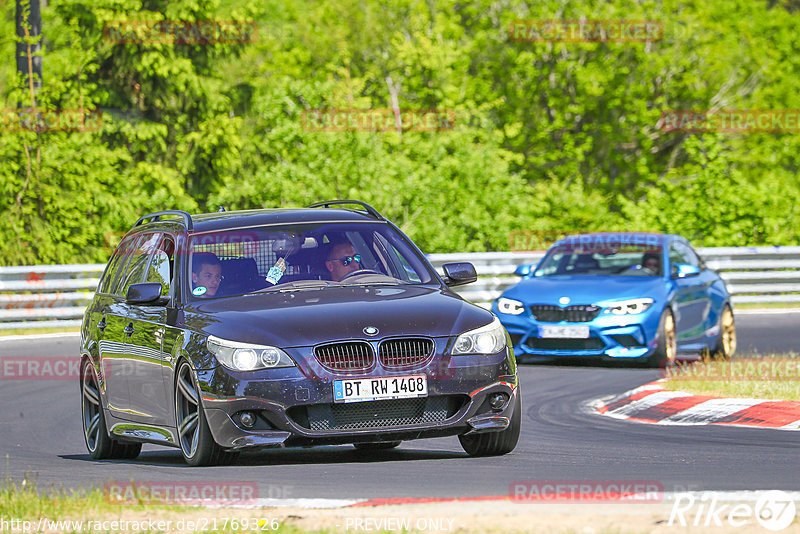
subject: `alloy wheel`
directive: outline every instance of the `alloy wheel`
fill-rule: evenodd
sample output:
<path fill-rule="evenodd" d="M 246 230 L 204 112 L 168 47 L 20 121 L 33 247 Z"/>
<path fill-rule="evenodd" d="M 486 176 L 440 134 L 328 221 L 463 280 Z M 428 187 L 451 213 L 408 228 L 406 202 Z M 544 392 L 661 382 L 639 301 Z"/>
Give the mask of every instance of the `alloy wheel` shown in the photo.
<path fill-rule="evenodd" d="M 733 315 L 730 309 L 726 307 L 723 313 L 722 320 L 722 345 L 724 353 L 728 358 L 736 351 L 737 342 L 736 333 Z"/>
<path fill-rule="evenodd" d="M 188 458 L 193 457 L 197 450 L 200 433 L 199 422 L 200 410 L 198 393 L 194 383 L 190 366 L 184 362 L 179 369 L 176 386 L 176 418 L 179 442 L 184 454 Z"/>
<path fill-rule="evenodd" d="M 102 430 L 100 395 L 98 386 L 98 382 L 91 364 L 87 363 L 84 367 L 82 382 L 82 405 L 83 427 L 87 446 L 91 453 L 97 450 L 101 437 L 100 433 Z"/>
<path fill-rule="evenodd" d="M 676 345 L 676 339 L 674 319 L 672 314 L 668 313 L 665 317 L 664 324 L 665 348 L 667 364 L 675 363 L 677 350 Z"/>

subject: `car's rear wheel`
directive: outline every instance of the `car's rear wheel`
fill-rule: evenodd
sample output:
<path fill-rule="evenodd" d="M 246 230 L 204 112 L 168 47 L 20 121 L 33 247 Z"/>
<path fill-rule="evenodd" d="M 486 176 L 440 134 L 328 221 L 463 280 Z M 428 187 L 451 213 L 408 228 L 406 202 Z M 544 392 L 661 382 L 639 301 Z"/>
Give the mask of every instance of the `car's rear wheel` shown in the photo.
<path fill-rule="evenodd" d="M 215 441 L 212 435 L 203 409 L 191 366 L 188 362 L 183 361 L 179 364 L 176 376 L 175 393 L 176 422 L 178 433 L 178 440 L 185 460 L 190 466 L 227 465 L 235 459 L 236 454 L 223 450 Z"/>
<path fill-rule="evenodd" d="M 471 435 L 460 435 L 459 440 L 464 450 L 471 456 L 492 456 L 503 455 L 513 451 L 518 442 L 521 428 L 521 394 L 518 387 L 512 416 L 509 425 L 505 431 Z"/>
<path fill-rule="evenodd" d="M 670 309 L 666 308 L 662 314 L 657 335 L 658 339 L 657 346 L 655 351 L 648 361 L 649 367 L 662 368 L 675 364 L 677 351 L 676 333 L 674 317 Z"/>
<path fill-rule="evenodd" d="M 140 453 L 142 445 L 138 443 L 123 443 L 110 437 L 106 424 L 101 399 L 99 384 L 93 364 L 90 360 L 84 360 L 81 375 L 82 407 L 82 417 L 84 438 L 91 457 L 95 459 L 132 459 L 137 457 Z"/>
<path fill-rule="evenodd" d="M 361 450 L 374 451 L 381 450 L 385 450 L 392 449 L 398 447 L 401 443 L 401 441 L 389 441 L 387 442 L 377 442 L 355 443 L 353 444 L 356 449 Z"/>
<path fill-rule="evenodd" d="M 737 345 L 737 337 L 734 319 L 731 307 L 726 304 L 720 319 L 720 331 L 715 348 L 711 352 L 711 357 L 715 359 L 726 360 L 730 359 L 735 352 Z"/>

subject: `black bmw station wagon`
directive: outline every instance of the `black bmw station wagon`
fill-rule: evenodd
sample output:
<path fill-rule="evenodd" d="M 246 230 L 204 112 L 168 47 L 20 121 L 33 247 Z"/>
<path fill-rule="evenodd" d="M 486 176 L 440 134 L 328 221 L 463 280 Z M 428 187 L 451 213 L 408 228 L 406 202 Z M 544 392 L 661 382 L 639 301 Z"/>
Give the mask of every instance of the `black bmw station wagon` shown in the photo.
<path fill-rule="evenodd" d="M 177 447 L 191 466 L 228 463 L 241 451 L 278 447 L 352 443 L 358 449 L 390 449 L 407 440 L 457 435 L 465 451 L 473 456 L 506 454 L 515 448 L 520 433 L 521 401 L 515 361 L 506 331 L 492 313 L 462 299 L 448 288 L 476 280 L 475 268 L 469 263 L 446 263 L 440 276 L 408 237 L 370 206 L 360 201 L 334 200 L 299 209 L 258 210 L 191 215 L 182 211 L 165 211 L 142 216 L 114 251 L 83 320 L 81 350 L 82 425 L 88 450 L 94 459 L 137 457 L 144 442 Z"/>

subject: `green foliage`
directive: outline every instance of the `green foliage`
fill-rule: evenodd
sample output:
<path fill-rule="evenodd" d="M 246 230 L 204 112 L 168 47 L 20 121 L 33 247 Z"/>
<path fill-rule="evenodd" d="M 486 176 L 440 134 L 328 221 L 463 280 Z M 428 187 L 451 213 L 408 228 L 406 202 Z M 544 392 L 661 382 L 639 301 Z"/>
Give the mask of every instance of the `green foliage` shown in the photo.
<path fill-rule="evenodd" d="M 800 238 L 798 214 L 800 138 L 792 133 L 693 134 L 665 132 L 658 125 L 663 111 L 687 109 L 800 109 L 800 42 L 795 38 L 800 15 L 792 2 L 732 0 L 723 7 L 713 1 L 582 0 L 527 2 L 520 0 L 360 0 L 269 0 L 261 3 L 238 0 L 51 0 L 43 11 L 44 81 L 35 106 L 44 110 L 97 109 L 103 117 L 98 131 L 19 131 L 4 125 L 0 141 L 0 265 L 105 261 L 109 246 L 142 213 L 174 207 L 199 212 L 217 209 L 294 206 L 334 197 L 364 199 L 399 224 L 427 252 L 508 250 L 513 233 L 615 230 L 649 230 L 684 234 L 697 245 L 793 244 Z M 514 42 L 508 38 L 512 21 L 578 19 L 651 20 L 663 23 L 664 39 L 652 42 Z M 446 110 L 456 115 L 452 127 L 437 131 L 316 132 L 303 121 L 304 111 L 329 108 L 388 109 L 396 103 L 402 109 Z M 123 21 L 204 21 L 256 21 L 258 29 L 252 42 L 175 43 L 116 43 L 103 36 L 105 26 Z M 2 2 L 1 37 L 0 92 L 5 109 L 30 106 L 31 96 L 14 65 L 14 2 Z"/>

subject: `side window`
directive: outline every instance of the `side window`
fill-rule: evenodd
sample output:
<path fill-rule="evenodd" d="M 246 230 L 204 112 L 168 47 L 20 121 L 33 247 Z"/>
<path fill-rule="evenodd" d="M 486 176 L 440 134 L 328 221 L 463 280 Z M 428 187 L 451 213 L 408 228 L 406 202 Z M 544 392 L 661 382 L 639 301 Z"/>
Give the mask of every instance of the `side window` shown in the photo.
<path fill-rule="evenodd" d="M 174 242 L 172 237 L 167 234 L 161 242 L 157 250 L 153 253 L 151 261 L 147 270 L 147 275 L 144 282 L 156 282 L 162 284 L 162 296 L 168 296 L 170 292 L 172 274 L 172 270 L 174 247 Z"/>
<path fill-rule="evenodd" d="M 137 243 L 135 250 L 132 253 L 129 261 L 114 292 L 115 295 L 125 296 L 130 285 L 138 283 L 144 282 L 151 256 L 158 250 L 158 246 L 162 233 L 156 233 L 154 234 L 144 234 Z"/>
<path fill-rule="evenodd" d="M 675 265 L 678 263 L 688 264 L 700 267 L 699 258 L 685 244 L 678 242 L 673 242 L 670 247 L 670 261 L 672 274 L 677 273 Z"/>
<path fill-rule="evenodd" d="M 98 288 L 98 292 L 103 293 L 109 293 L 115 282 L 119 274 L 133 250 L 136 241 L 135 236 L 128 236 L 122 240 L 116 249 L 113 256 L 109 262 Z"/>
<path fill-rule="evenodd" d="M 697 253 L 691 246 L 685 246 L 691 264 L 697 266 L 702 269 L 705 269 L 706 267 L 701 257 Z"/>

